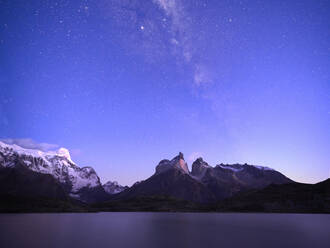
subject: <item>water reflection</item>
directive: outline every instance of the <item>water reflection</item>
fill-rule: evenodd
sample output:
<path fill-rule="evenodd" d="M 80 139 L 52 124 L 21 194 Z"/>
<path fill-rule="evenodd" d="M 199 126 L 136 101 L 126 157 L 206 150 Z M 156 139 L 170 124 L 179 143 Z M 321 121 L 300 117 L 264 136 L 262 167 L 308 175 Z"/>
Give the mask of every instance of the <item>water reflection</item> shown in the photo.
<path fill-rule="evenodd" d="M 96 247 L 113 247 L 117 248 L 128 247 L 148 248 L 179 247 L 243 247 L 247 248 L 264 247 L 274 248 L 297 247 L 330 247 L 330 215 L 273 214 L 243 214 L 185 213 L 93 213 L 89 214 L 34 214 L 0 215 L 0 241 L 1 247 L 12 248 L 10 247 L 59 248 L 75 247 L 79 248 Z"/>

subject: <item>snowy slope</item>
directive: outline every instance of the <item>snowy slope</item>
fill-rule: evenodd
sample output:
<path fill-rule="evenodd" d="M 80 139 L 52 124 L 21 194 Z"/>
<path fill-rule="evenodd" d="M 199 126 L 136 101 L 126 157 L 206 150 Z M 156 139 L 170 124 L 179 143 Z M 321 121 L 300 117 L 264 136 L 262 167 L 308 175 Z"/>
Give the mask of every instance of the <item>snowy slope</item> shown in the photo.
<path fill-rule="evenodd" d="M 119 193 L 128 188 L 127 186 L 123 186 L 119 184 L 117 183 L 119 182 L 113 181 L 115 182 L 109 181 L 107 183 L 103 184 L 103 187 L 105 191 L 109 194 L 115 194 Z"/>
<path fill-rule="evenodd" d="M 65 148 L 61 148 L 57 151 L 51 151 L 47 152 L 31 149 L 26 149 L 16 145 L 9 145 L 0 141 L 0 167 L 15 167 L 18 163 L 25 166 L 29 169 L 36 172 L 51 175 L 60 182 L 71 196 L 79 199 L 81 195 L 80 190 L 92 189 L 96 187 L 102 187 L 98 176 L 92 167 L 85 167 L 81 168 L 74 163 L 71 159 L 69 151 Z"/>

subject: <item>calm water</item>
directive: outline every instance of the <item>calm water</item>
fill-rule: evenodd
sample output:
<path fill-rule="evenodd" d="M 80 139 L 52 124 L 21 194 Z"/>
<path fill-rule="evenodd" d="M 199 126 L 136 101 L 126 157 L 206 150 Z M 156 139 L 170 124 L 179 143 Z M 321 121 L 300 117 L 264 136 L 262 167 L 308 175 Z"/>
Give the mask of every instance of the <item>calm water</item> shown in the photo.
<path fill-rule="evenodd" d="M 18 248 L 30 247 L 37 248 L 60 248 L 111 247 L 115 248 L 130 247 L 152 248 L 173 247 L 187 247 L 191 248 L 198 247 L 233 247 L 242 248 L 271 247 L 281 248 L 290 247 L 309 248 L 330 247 L 330 215 L 277 214 L 226 214 L 204 213 L 199 214 L 193 213 L 93 213 L 89 214 L 0 214 L 0 247 L 7 248 L 13 247 Z"/>

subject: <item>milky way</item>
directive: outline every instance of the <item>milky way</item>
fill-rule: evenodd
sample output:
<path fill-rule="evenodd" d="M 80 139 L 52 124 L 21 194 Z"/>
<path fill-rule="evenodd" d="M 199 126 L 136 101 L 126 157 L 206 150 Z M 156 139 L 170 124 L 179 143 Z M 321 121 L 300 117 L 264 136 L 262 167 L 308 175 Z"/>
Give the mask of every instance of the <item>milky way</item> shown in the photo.
<path fill-rule="evenodd" d="M 330 39 L 329 35 L 330 17 L 330 7 L 328 1 L 194 0 L 90 0 L 8 1 L 0 0 L 0 139 L 42 149 L 66 147 L 74 152 L 73 160 L 82 165 L 92 165 L 106 179 L 116 180 L 123 184 L 129 184 L 149 176 L 160 159 L 173 156 L 180 151 L 184 153 L 189 163 L 197 156 L 202 156 L 212 164 L 240 162 L 268 166 L 281 171 L 296 181 L 315 182 L 329 177 L 330 121 Z"/>

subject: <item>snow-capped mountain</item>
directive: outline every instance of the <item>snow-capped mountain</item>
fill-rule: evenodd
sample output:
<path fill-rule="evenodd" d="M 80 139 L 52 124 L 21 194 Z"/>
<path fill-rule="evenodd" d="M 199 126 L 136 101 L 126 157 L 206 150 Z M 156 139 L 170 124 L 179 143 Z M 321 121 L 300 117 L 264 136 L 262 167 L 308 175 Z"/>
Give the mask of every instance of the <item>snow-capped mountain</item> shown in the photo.
<path fill-rule="evenodd" d="M 119 184 L 117 184 L 119 183 L 115 181 L 111 182 L 113 181 L 108 181 L 107 183 L 103 184 L 103 187 L 104 189 L 107 193 L 112 195 L 113 194 L 117 194 L 123 191 L 129 187 L 127 186 L 123 186 Z"/>
<path fill-rule="evenodd" d="M 14 144 L 15 145 L 9 145 L 0 141 L 0 167 L 7 168 L 14 168 L 19 165 L 38 173 L 48 174 L 54 177 L 62 186 L 65 191 L 72 197 L 86 202 L 93 201 L 96 195 L 101 196 L 106 194 L 103 189 L 98 176 L 92 167 L 78 167 L 71 159 L 69 151 L 65 148 L 61 148 L 57 151 L 44 152 L 39 150 L 30 149 L 26 149 Z"/>
<path fill-rule="evenodd" d="M 154 175 L 147 179 L 135 184 L 130 188 L 122 186 L 115 182 L 108 182 L 102 186 L 98 176 L 92 167 L 79 167 L 73 162 L 67 149 L 61 148 L 56 151 L 45 152 L 33 149 L 26 149 L 16 145 L 9 145 L 0 141 L 0 175 L 3 179 L 1 185 L 11 184 L 13 188 L 6 188 L 3 192 L 24 192 L 24 184 L 29 183 L 35 184 L 29 192 L 37 191 L 37 194 L 46 196 L 50 195 L 62 195 L 61 190 L 68 196 L 88 203 L 106 200 L 110 198 L 119 199 L 132 198 L 142 196 L 167 196 L 197 202 L 210 202 L 227 198 L 246 190 L 263 188 L 271 184 L 284 184 L 292 181 L 277 171 L 266 167 L 243 164 L 219 164 L 213 167 L 199 157 L 192 165 L 192 171 L 190 172 L 181 152 L 171 160 L 165 159 L 160 161 L 156 167 Z M 20 179 L 19 183 L 15 181 L 17 170 Z M 55 181 L 44 177 L 39 175 L 50 175 Z M 47 194 L 37 187 L 46 188 L 47 184 Z M 31 177 L 27 182 L 23 177 Z"/>

